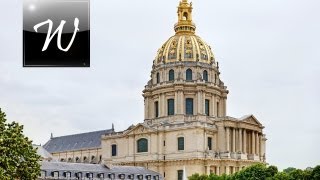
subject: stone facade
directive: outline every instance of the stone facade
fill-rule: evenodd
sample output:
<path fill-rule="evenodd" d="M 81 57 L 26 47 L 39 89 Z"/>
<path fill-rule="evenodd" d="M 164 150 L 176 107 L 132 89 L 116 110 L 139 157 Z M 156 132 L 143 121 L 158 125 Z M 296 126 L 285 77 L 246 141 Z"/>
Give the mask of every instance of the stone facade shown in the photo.
<path fill-rule="evenodd" d="M 252 114 L 241 118 L 234 118 L 227 115 L 227 96 L 229 92 L 220 78 L 219 66 L 215 59 L 210 46 L 205 43 L 195 32 L 196 27 L 192 21 L 192 3 L 182 0 L 178 8 L 178 22 L 175 26 L 176 34 L 163 44 L 156 55 L 151 73 L 151 79 L 145 87 L 143 94 L 145 105 L 145 119 L 143 123 L 130 127 L 126 130 L 102 136 L 102 146 L 103 162 L 110 165 L 142 166 L 160 173 L 168 180 L 182 179 L 181 172 L 184 168 L 187 176 L 197 173 L 204 174 L 214 173 L 219 175 L 224 173 L 228 174 L 236 172 L 249 165 L 259 162 L 265 162 L 265 153 L 266 137 L 263 133 L 263 126 Z"/>

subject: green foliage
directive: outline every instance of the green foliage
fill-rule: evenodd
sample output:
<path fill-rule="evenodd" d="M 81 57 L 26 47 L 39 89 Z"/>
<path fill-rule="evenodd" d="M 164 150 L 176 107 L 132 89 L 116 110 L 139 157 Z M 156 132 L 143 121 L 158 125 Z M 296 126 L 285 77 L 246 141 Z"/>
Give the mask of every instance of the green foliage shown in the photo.
<path fill-rule="evenodd" d="M 288 174 L 292 171 L 296 170 L 296 168 L 290 167 L 287 168 L 282 171 Z"/>
<path fill-rule="evenodd" d="M 4 112 L 3 113 L 0 108 L 0 155 L 1 153 L 0 160 L 0 180 L 19 179 L 23 180 L 36 179 L 40 172 L 40 166 L 39 161 L 40 157 L 37 154 L 36 150 L 32 146 L 32 142 L 28 138 L 23 135 L 23 126 L 22 126 L 15 122 L 10 123 L 6 123 L 6 116 Z"/>
<path fill-rule="evenodd" d="M 271 177 L 275 176 L 278 172 L 278 168 L 275 166 L 272 165 L 270 166 L 266 169 L 267 173 L 267 177 Z"/>
<path fill-rule="evenodd" d="M 313 169 L 310 175 L 312 179 L 313 178 L 315 180 L 319 180 L 320 178 L 320 165 L 319 165 L 314 168 Z"/>
<path fill-rule="evenodd" d="M 289 180 L 289 175 L 287 173 L 283 172 L 278 172 L 278 173 L 274 175 L 273 179 L 276 180 Z"/>
<path fill-rule="evenodd" d="M 255 164 L 253 165 L 245 168 L 240 171 L 233 174 L 229 175 L 224 174 L 220 176 L 213 174 L 207 175 L 203 175 L 195 174 L 189 177 L 189 180 L 320 180 L 320 166 L 316 166 L 315 168 L 308 168 L 305 170 L 298 169 L 294 168 L 291 167 L 286 169 L 282 172 L 278 172 L 278 168 L 275 166 L 267 166 L 264 164 Z"/>
<path fill-rule="evenodd" d="M 250 166 L 242 170 L 237 173 L 234 174 L 234 179 L 241 180 L 255 180 L 266 179 L 267 177 L 267 170 L 266 165 L 262 164 L 256 164 L 251 166 Z"/>

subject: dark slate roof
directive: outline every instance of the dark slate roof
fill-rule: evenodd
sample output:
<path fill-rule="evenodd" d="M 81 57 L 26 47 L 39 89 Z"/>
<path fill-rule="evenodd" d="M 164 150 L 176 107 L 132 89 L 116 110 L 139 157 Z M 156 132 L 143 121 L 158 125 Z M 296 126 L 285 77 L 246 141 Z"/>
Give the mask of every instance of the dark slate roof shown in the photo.
<path fill-rule="evenodd" d="M 90 164 L 78 163 L 56 162 L 48 162 L 44 161 L 42 162 L 41 163 L 41 171 L 45 173 L 45 174 L 42 173 L 41 177 L 38 179 L 43 179 L 50 178 L 53 176 L 53 172 L 58 172 L 59 174 L 59 179 L 64 178 L 65 178 L 66 174 L 64 173 L 69 172 L 71 176 L 70 178 L 72 179 L 76 177 L 78 173 L 82 173 L 82 177 L 85 177 L 87 173 L 92 173 L 92 177 L 95 178 L 100 177 L 101 173 L 106 179 L 110 174 L 114 174 L 115 178 L 116 179 L 120 179 L 118 178 L 120 174 L 124 174 L 126 178 L 126 180 L 129 175 L 133 175 L 137 180 L 137 176 L 142 175 L 143 175 L 143 179 L 145 180 L 148 175 L 152 177 L 153 180 L 157 176 L 159 180 L 163 179 L 161 175 L 158 173 L 147 169 L 142 167 L 128 166 L 114 166 L 111 168 L 109 168 L 101 164 Z"/>
<path fill-rule="evenodd" d="M 43 147 L 50 153 L 60 152 L 77 150 L 84 149 L 89 149 L 100 148 L 101 146 L 101 136 L 106 134 L 110 134 L 114 132 L 113 128 L 108 130 L 96 131 L 92 132 L 77 134 L 64 136 L 56 137 L 51 138 Z"/>

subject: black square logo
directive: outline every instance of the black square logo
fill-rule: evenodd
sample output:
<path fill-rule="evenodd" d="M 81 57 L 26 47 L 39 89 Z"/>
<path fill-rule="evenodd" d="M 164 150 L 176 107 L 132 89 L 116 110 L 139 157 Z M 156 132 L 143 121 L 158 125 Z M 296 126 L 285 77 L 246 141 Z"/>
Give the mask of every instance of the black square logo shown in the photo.
<path fill-rule="evenodd" d="M 24 0 L 23 7 L 23 67 L 90 67 L 90 5 L 90 0 Z"/>

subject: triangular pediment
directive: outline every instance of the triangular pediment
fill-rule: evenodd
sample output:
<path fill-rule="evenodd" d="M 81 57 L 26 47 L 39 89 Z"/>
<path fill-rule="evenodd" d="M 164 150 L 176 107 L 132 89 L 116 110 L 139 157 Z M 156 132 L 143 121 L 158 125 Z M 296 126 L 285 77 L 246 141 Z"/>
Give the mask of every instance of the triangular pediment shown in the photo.
<path fill-rule="evenodd" d="M 140 123 L 125 132 L 126 135 L 137 134 L 142 134 L 146 133 L 153 132 L 156 130 L 142 123 Z"/>
<path fill-rule="evenodd" d="M 251 124 L 261 126 L 263 125 L 252 115 L 246 115 L 248 116 L 244 116 L 240 118 L 241 121 Z"/>

